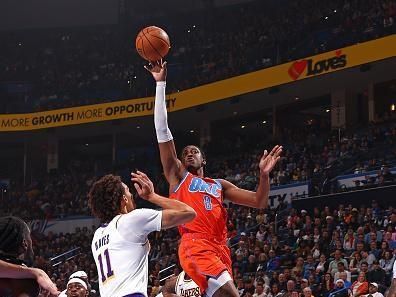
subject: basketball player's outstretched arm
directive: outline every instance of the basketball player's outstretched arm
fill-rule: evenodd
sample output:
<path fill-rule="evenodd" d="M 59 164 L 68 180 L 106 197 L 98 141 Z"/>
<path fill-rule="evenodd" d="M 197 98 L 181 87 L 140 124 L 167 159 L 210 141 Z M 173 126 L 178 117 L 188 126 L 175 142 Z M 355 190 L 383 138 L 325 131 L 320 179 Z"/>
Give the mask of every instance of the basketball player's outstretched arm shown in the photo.
<path fill-rule="evenodd" d="M 266 208 L 268 204 L 269 193 L 270 189 L 269 174 L 272 170 L 280 158 L 280 154 L 282 153 L 282 146 L 276 145 L 269 154 L 266 150 L 260 160 L 259 167 L 260 171 L 259 178 L 259 183 L 256 192 L 245 190 L 240 188 L 225 180 L 221 180 L 221 183 L 224 190 L 225 199 L 227 199 L 237 204 L 257 208 Z"/>
<path fill-rule="evenodd" d="M 143 172 L 137 171 L 136 173 L 132 173 L 132 181 L 140 197 L 145 199 L 150 202 L 159 206 L 163 209 L 162 212 L 162 218 L 161 229 L 165 229 L 172 228 L 177 226 L 188 222 L 192 220 L 196 217 L 196 213 L 193 208 L 177 200 L 165 198 L 155 193 L 153 184 L 149 178 Z"/>
<path fill-rule="evenodd" d="M 51 280 L 45 272 L 40 269 L 27 267 L 19 265 L 8 263 L 4 261 L 0 260 L 0 278 L 21 279 L 35 279 L 40 287 L 44 290 L 48 291 L 48 293 L 52 295 L 57 296 L 59 293 L 55 284 Z"/>
<path fill-rule="evenodd" d="M 159 61 L 150 63 L 149 67 L 145 66 L 145 67 L 152 75 L 156 82 L 156 89 L 154 113 L 154 121 L 158 143 L 159 143 L 160 156 L 165 176 L 171 187 L 178 184 L 182 178 L 183 172 L 181 161 L 178 159 L 172 135 L 167 123 L 167 113 L 165 96 L 166 80 L 167 71 L 166 62 Z"/>

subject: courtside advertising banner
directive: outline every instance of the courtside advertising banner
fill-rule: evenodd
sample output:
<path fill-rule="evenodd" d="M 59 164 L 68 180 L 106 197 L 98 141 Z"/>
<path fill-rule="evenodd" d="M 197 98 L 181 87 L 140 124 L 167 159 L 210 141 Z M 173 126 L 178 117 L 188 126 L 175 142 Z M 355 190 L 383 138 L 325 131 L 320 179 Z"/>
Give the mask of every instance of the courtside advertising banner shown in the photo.
<path fill-rule="evenodd" d="M 307 181 L 302 183 L 298 183 L 281 186 L 272 186 L 270 190 L 269 196 L 269 200 L 268 204 L 269 208 L 275 208 L 279 205 L 280 201 L 284 201 L 289 205 L 293 200 L 301 198 L 308 197 L 309 185 Z"/>
<path fill-rule="evenodd" d="M 167 105 L 169 112 L 176 111 L 229 98 L 248 93 L 329 73 L 396 56 L 396 34 L 386 37 L 313 56 L 242 75 L 202 86 L 167 95 Z M 143 116 L 152 115 L 154 110 L 154 97 L 147 97 L 100 104 L 90 105 L 40 112 L 21 114 L 12 114 L 0 115 L 0 131 L 24 131 L 96 122 Z"/>

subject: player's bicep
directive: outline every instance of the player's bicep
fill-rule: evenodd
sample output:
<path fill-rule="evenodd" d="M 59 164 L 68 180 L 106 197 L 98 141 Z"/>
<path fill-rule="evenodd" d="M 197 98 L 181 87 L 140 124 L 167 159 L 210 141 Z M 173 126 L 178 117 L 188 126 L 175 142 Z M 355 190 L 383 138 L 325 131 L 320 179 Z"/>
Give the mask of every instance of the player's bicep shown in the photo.
<path fill-rule="evenodd" d="M 194 219 L 196 215 L 197 214 L 193 211 L 183 211 L 170 209 L 166 209 L 162 211 L 162 229 L 167 229 L 175 227 L 188 222 Z"/>
<path fill-rule="evenodd" d="M 179 182 L 183 174 L 181 161 L 178 159 L 173 139 L 169 141 L 163 143 L 159 143 L 160 156 L 165 176 L 170 184 L 175 184 Z"/>
<path fill-rule="evenodd" d="M 222 187 L 224 191 L 224 198 L 236 204 L 242 205 L 250 207 L 256 207 L 256 193 L 254 192 L 242 189 L 236 186 L 230 182 L 225 180 L 221 180 Z"/>

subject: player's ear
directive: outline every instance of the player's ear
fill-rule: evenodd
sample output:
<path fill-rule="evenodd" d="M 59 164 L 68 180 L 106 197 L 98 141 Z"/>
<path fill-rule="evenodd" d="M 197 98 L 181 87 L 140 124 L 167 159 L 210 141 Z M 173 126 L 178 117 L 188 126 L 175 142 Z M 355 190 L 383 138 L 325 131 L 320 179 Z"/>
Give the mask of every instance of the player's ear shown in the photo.
<path fill-rule="evenodd" d="M 28 244 L 26 239 L 23 239 L 23 240 L 20 247 L 20 254 L 25 254 L 27 252 L 28 248 Z"/>

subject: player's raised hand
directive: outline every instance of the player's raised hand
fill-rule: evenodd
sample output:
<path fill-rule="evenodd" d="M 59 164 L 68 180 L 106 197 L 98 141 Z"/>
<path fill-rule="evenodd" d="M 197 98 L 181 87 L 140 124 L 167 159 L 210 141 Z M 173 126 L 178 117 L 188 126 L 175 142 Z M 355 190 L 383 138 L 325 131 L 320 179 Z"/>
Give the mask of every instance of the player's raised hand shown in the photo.
<path fill-rule="evenodd" d="M 268 175 L 272 170 L 280 158 L 280 154 L 282 153 L 283 146 L 277 145 L 271 150 L 272 151 L 268 154 L 267 150 L 265 150 L 263 155 L 261 158 L 259 165 L 260 173 L 266 175 Z"/>
<path fill-rule="evenodd" d="M 144 66 L 145 69 L 151 73 L 156 82 L 162 81 L 166 81 L 167 71 L 167 62 L 161 59 L 161 60 L 153 62 L 153 61 L 148 63 L 150 64 L 148 66 Z"/>
<path fill-rule="evenodd" d="M 149 200 L 151 195 L 154 194 L 154 187 L 152 182 L 145 173 L 141 172 L 142 171 L 138 171 L 135 173 L 131 173 L 132 178 L 131 179 L 132 183 L 133 182 L 139 196 L 143 198 L 144 199 Z"/>

